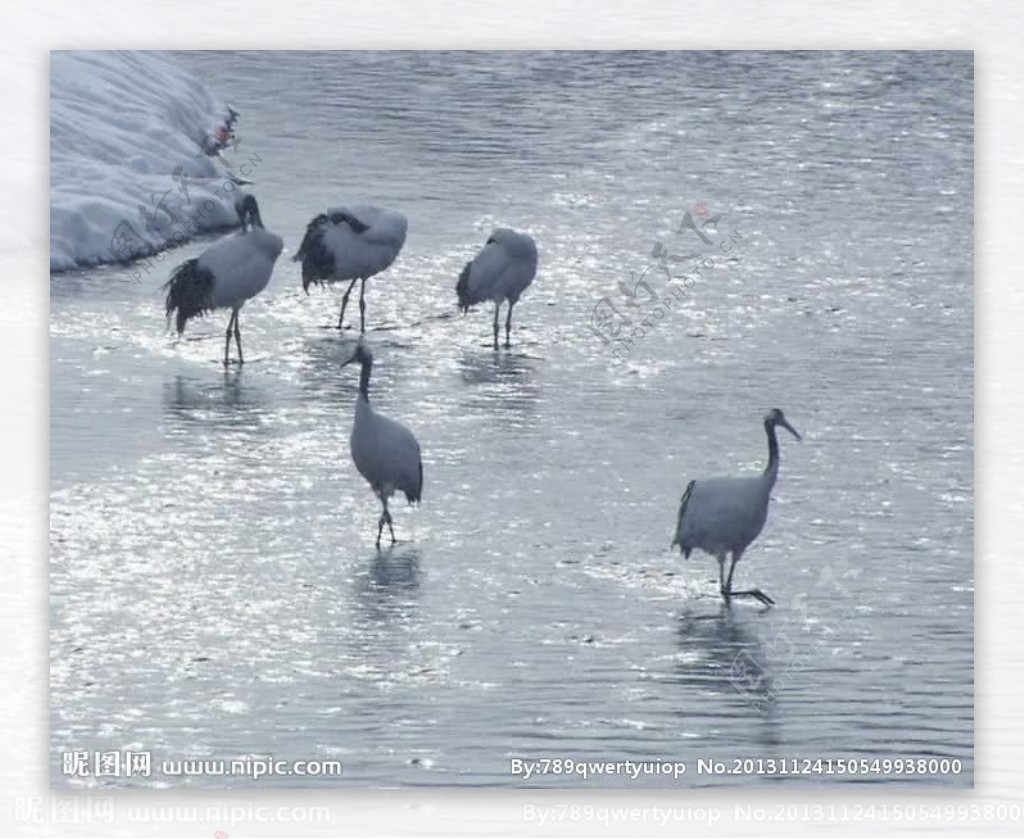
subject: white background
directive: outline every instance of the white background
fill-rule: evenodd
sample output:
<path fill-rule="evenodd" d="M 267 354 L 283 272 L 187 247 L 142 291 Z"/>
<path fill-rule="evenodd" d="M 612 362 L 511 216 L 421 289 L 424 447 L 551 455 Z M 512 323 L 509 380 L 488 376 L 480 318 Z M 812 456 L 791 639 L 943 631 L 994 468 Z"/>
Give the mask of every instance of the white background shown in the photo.
<path fill-rule="evenodd" d="M 1018 527 L 1024 516 L 1024 382 L 1017 378 L 1024 356 L 1022 186 L 1024 90 L 1024 16 L 1016 2 L 879 2 L 756 3 L 749 0 L 658 2 L 537 0 L 523 3 L 293 0 L 289 2 L 175 2 L 171 0 L 28 4 L 4 3 L 5 42 L 0 61 L 4 106 L 0 111 L 0 376 L 0 817 L 0 835 L 191 836 L 437 835 L 610 836 L 651 835 L 823 835 L 822 824 L 770 820 L 778 813 L 859 816 L 859 821 L 834 821 L 825 829 L 836 835 L 1022 835 L 1024 821 L 1001 820 L 984 806 L 1005 803 L 1024 809 L 1024 694 L 1024 585 Z M 909 48 L 974 49 L 976 65 L 976 384 L 977 496 L 976 557 L 976 789 L 959 794 L 896 794 L 881 789 L 799 790 L 769 783 L 754 791 L 554 794 L 541 791 L 416 791 L 238 794 L 163 792 L 89 796 L 48 795 L 48 697 L 48 53 L 49 49 L 167 48 L 400 48 Z M 949 822 L 928 818 L 931 807 L 979 804 L 979 819 Z M 908 821 L 909 804 L 926 805 L 922 816 Z M 763 807 L 765 813 L 744 818 L 746 806 Z"/>

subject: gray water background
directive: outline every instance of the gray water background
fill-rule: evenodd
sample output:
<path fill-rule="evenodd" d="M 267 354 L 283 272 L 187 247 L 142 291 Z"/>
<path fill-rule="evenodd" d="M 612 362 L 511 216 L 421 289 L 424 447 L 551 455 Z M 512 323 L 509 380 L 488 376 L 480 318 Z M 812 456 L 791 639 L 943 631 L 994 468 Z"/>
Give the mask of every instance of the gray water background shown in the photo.
<path fill-rule="evenodd" d="M 190 324 L 183 343 L 165 330 L 160 287 L 171 267 L 209 246 L 210 238 L 175 250 L 138 283 L 117 266 L 51 277 L 51 764 L 54 784 L 81 783 L 62 775 L 64 751 L 150 750 L 154 760 L 270 753 L 280 759 L 340 758 L 344 777 L 262 780 L 259 786 L 523 785 L 509 773 L 511 759 L 687 760 L 685 779 L 534 776 L 529 786 L 674 786 L 766 783 L 780 779 L 695 775 L 695 758 L 950 757 L 965 762 L 959 777 L 900 777 L 898 784 L 970 785 L 973 778 L 973 65 L 970 53 L 315 54 L 195 53 L 178 56 L 242 112 L 236 160 L 258 155 L 253 173 L 265 223 L 287 244 L 269 288 L 241 312 L 248 363 L 240 370 L 219 367 L 226 313 Z M 369 339 L 377 357 L 371 394 L 378 408 L 413 428 L 423 447 L 426 481 L 421 509 L 393 505 L 400 545 L 379 555 L 373 546 L 379 507 L 347 455 L 358 372 L 342 366 L 356 335 L 333 332 L 340 293 L 303 294 L 294 255 L 307 221 L 326 206 L 364 201 L 403 210 L 411 227 L 400 260 L 368 285 Z M 713 559 L 669 552 L 678 499 L 690 478 L 764 467 L 763 413 L 778 405 L 806 437 L 782 440 L 782 467 L 767 526 L 736 571 L 739 584 L 763 587 L 779 606 L 719 605 Z M 454 278 L 497 223 L 531 231 L 541 251 L 539 276 L 517 307 L 512 352 L 490 350 L 490 310 L 455 314 Z M 678 279 L 709 256 L 715 263 L 618 361 L 587 324 L 603 295 L 626 312 L 618 284 L 642 273 L 661 297 L 670 292 L 651 250 L 658 241 L 679 259 L 669 266 Z M 720 215 L 713 242 L 740 234 L 728 256 L 676 229 L 697 203 Z M 99 785 L 181 784 L 156 772 L 152 778 L 101 778 Z M 244 779 L 192 778 L 191 786 L 253 786 Z M 803 776 L 785 783 L 843 783 L 841 776 Z"/>

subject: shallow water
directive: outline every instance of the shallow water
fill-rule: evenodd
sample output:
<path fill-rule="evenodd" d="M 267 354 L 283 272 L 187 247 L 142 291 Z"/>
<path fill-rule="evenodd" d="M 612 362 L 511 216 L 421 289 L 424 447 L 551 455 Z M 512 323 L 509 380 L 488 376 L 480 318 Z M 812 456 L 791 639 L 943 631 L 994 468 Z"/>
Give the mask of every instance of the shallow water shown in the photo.
<path fill-rule="evenodd" d="M 219 366 L 226 314 L 191 323 L 183 343 L 165 331 L 159 287 L 171 267 L 209 245 L 198 241 L 170 254 L 140 283 L 116 267 L 51 278 L 51 763 L 54 784 L 163 785 L 183 782 L 164 775 L 79 781 L 62 775 L 62 752 L 148 749 L 153 760 L 271 753 L 278 760 L 340 758 L 344 777 L 261 779 L 260 786 L 415 785 L 652 786 L 768 783 L 778 778 L 696 775 L 696 758 L 945 757 L 964 761 L 959 776 L 901 776 L 899 784 L 973 783 L 973 74 L 970 54 L 202 54 L 180 56 L 242 112 L 239 151 L 260 157 L 253 174 L 265 224 L 285 237 L 286 251 L 266 292 L 243 309 L 244 369 Z M 303 291 L 293 255 L 307 220 L 327 205 L 364 201 L 402 209 L 411 232 L 396 266 L 368 283 L 368 336 L 377 357 L 370 393 L 379 409 L 413 427 L 423 447 L 426 484 L 421 508 L 393 505 L 400 544 L 379 554 L 373 546 L 379 508 L 347 456 L 358 371 L 343 366 L 356 336 L 332 330 L 341 294 Z M 678 500 L 690 477 L 762 467 L 766 452 L 761 417 L 778 405 L 805 437 L 782 441 L 782 467 L 767 526 L 736 571 L 739 584 L 763 587 L 779 606 L 719 605 L 713 559 L 669 552 Z M 454 278 L 497 223 L 531 231 L 541 251 L 540 275 L 516 308 L 512 352 L 490 350 L 490 312 L 455 313 Z M 512 758 L 688 761 L 691 771 L 677 782 L 659 777 L 512 776 Z M 628 309 L 617 285 L 641 274 L 661 297 L 670 291 L 652 251 L 657 241 L 679 259 L 668 266 L 677 278 L 710 257 L 714 265 L 659 319 L 651 306 Z M 620 362 L 587 324 L 604 295 L 621 311 L 652 319 Z M 721 217 L 704 242 L 679 222 L 700 203 Z M 244 778 L 191 778 L 193 786 L 253 785 Z M 836 775 L 788 777 L 787 783 L 843 783 Z"/>

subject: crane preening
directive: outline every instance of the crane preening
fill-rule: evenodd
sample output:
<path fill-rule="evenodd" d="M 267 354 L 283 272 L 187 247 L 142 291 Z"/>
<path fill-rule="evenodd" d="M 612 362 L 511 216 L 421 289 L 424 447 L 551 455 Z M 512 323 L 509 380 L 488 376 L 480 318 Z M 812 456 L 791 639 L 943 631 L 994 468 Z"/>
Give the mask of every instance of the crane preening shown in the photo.
<path fill-rule="evenodd" d="M 231 336 L 234 335 L 238 351 L 238 364 L 244 364 L 239 327 L 239 312 L 245 302 L 263 290 L 269 282 L 276 260 L 283 248 L 282 238 L 264 228 L 256 199 L 247 194 L 238 207 L 243 231 L 218 241 L 196 258 L 188 260 L 177 267 L 163 288 L 167 291 L 166 312 L 168 319 L 176 312 L 176 326 L 179 336 L 183 333 L 188 320 L 219 308 L 230 308 L 232 312 L 227 327 L 223 365 L 228 366 Z"/>
<path fill-rule="evenodd" d="M 732 587 L 734 569 L 747 548 L 759 535 L 766 521 L 771 492 L 777 479 L 780 459 L 776 427 L 783 427 L 799 440 L 801 436 L 787 421 L 781 410 L 775 408 L 764 417 L 764 426 L 768 439 L 769 457 L 767 466 L 760 475 L 719 477 L 689 481 L 681 500 L 673 546 L 678 545 L 685 558 L 697 547 L 718 559 L 720 591 L 727 604 L 732 597 L 751 596 L 766 605 L 774 605 L 774 601 L 758 588 L 734 592 Z M 732 555 L 727 577 L 724 570 L 726 555 Z"/>
<path fill-rule="evenodd" d="M 407 219 L 402 213 L 368 205 L 356 205 L 351 207 L 336 207 L 314 217 L 309 223 L 302 243 L 293 260 L 302 262 L 303 289 L 308 293 L 309 285 L 351 281 L 343 296 L 338 328 L 342 329 L 344 316 L 350 294 L 356 281 L 361 281 L 359 304 L 360 310 L 360 333 L 365 332 L 365 292 L 367 279 L 387 269 L 398 256 L 404 244 L 407 231 Z"/>
<path fill-rule="evenodd" d="M 495 350 L 499 349 L 499 318 L 501 303 L 508 300 L 508 307 L 505 328 L 505 347 L 510 348 L 510 332 L 513 307 L 523 292 L 533 281 L 538 267 L 538 254 L 535 242 L 529 235 L 505 228 L 499 228 L 494 230 L 481 250 L 464 268 L 459 277 L 456 287 L 459 308 L 466 313 L 471 306 L 489 300 L 495 303 L 493 331 Z"/>

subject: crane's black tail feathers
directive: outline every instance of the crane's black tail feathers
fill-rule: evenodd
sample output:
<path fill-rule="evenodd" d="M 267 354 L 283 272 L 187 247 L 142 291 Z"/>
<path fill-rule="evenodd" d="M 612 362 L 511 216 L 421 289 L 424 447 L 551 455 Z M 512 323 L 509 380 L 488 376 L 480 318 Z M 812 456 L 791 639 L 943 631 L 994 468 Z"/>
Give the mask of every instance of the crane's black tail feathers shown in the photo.
<path fill-rule="evenodd" d="M 210 271 L 199 266 L 197 258 L 186 261 L 176 268 L 168 281 L 163 287 L 167 291 L 166 302 L 166 314 L 169 319 L 176 310 L 176 328 L 179 335 L 183 333 L 187 321 L 193 317 L 200 316 L 213 309 L 214 275 Z"/>
<path fill-rule="evenodd" d="M 421 499 L 423 483 L 423 467 L 422 460 L 419 464 L 418 479 L 416 486 L 411 493 L 406 491 L 406 497 L 409 504 L 416 503 L 420 503 Z"/>
<path fill-rule="evenodd" d="M 302 261 L 302 277 L 304 290 L 308 293 L 308 289 L 311 284 L 323 284 L 324 280 L 330 277 L 334 268 L 334 260 L 333 256 L 322 240 L 325 227 L 329 220 L 325 214 L 320 214 L 309 223 L 303 240 L 292 261 Z"/>
<path fill-rule="evenodd" d="M 674 546 L 678 544 L 685 559 L 689 559 L 693 547 L 683 545 L 680 539 L 680 534 L 683 518 L 697 480 L 691 480 L 688 484 L 681 499 L 679 511 L 677 518 L 677 528 L 676 537 L 672 544 Z"/>
<path fill-rule="evenodd" d="M 310 251 L 314 239 L 318 238 L 319 230 L 327 220 L 327 216 L 322 213 L 311 220 L 308 225 L 302 242 L 297 252 L 293 257 L 293 261 L 299 261 L 305 258 L 306 254 Z"/>
<path fill-rule="evenodd" d="M 472 298 L 469 287 L 469 283 L 470 271 L 472 263 L 468 262 L 463 269 L 459 276 L 456 287 L 459 308 L 463 313 L 467 312 L 470 307 L 479 301 Z"/>

